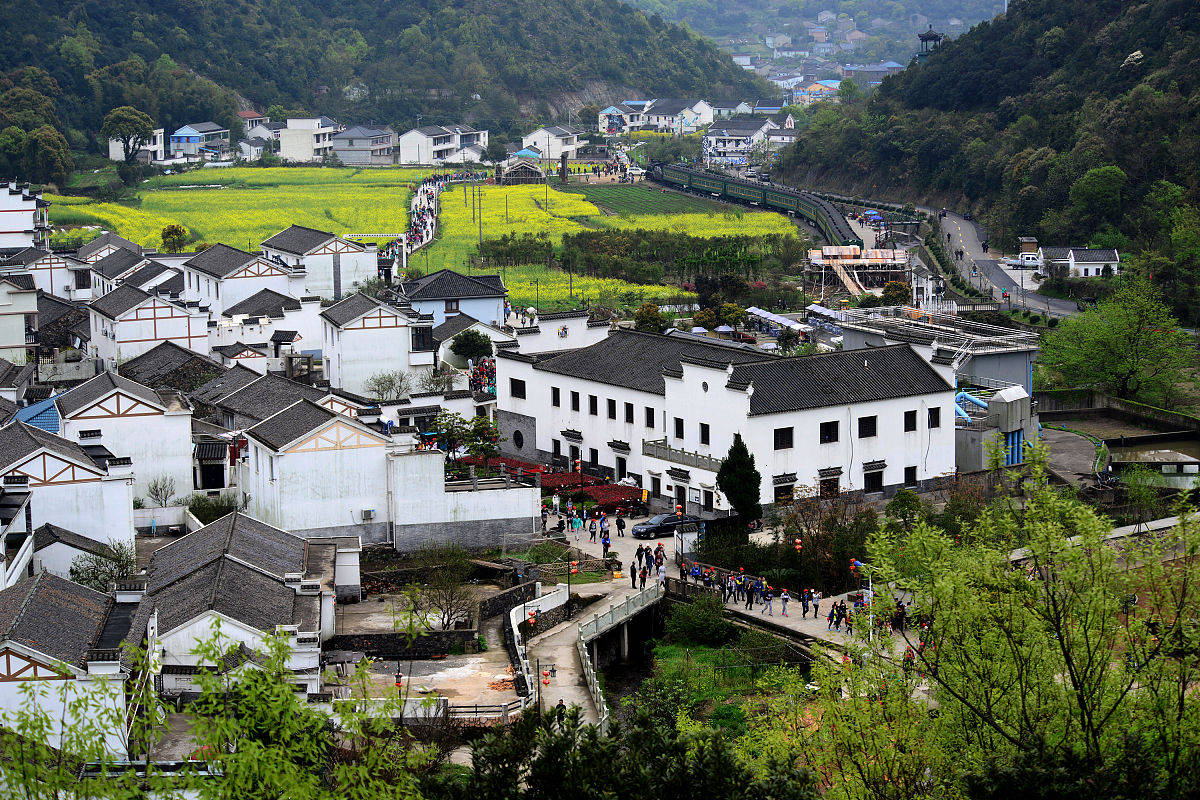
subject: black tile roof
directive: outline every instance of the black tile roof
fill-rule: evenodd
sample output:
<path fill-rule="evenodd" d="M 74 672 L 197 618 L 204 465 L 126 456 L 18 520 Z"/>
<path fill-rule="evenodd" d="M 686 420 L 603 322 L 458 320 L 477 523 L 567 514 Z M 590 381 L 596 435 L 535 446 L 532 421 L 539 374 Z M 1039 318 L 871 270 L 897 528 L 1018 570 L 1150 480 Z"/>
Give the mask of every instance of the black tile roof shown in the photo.
<path fill-rule="evenodd" d="M 262 242 L 263 247 L 302 256 L 336 237 L 332 233 L 324 232 L 298 225 L 291 225 L 290 227 L 274 235 Z"/>
<path fill-rule="evenodd" d="M 118 368 L 119 374 L 143 385 L 153 388 L 172 388 L 186 392 L 191 392 L 206 382 L 214 380 L 227 371 L 225 367 L 202 355 L 172 342 L 167 341 L 159 344 L 142 354 L 120 364 Z"/>
<path fill-rule="evenodd" d="M 92 265 L 92 270 L 98 274 L 110 280 L 114 280 L 138 266 L 146 260 L 140 251 L 136 252 L 125 249 L 119 249 L 100 259 Z"/>
<path fill-rule="evenodd" d="M 62 543 L 78 550 L 107 558 L 111 557 L 112 549 L 108 544 L 74 532 L 49 523 L 45 523 L 34 531 L 34 550 L 39 551 L 56 543 Z"/>
<path fill-rule="evenodd" d="M 0 261 L 0 267 L 14 267 L 12 266 L 24 267 L 37 261 L 46 256 L 52 255 L 49 251 L 44 250 L 34 247 L 27 247 L 10 256 Z"/>
<path fill-rule="evenodd" d="M 447 316 L 445 321 L 432 329 L 433 338 L 439 342 L 447 341 L 479 321 L 467 314 L 460 313 Z"/>
<path fill-rule="evenodd" d="M 304 399 L 315 401 L 322 399 L 328 395 L 329 391 L 304 384 L 279 376 L 267 374 L 214 402 L 220 407 L 235 414 L 257 420 L 263 420 L 273 415 L 299 400 Z"/>
<path fill-rule="evenodd" d="M 750 415 L 759 415 L 893 399 L 952 391 L 953 387 L 907 344 L 835 352 L 790 358 L 780 358 L 735 366 L 728 381 L 733 386 L 754 385 L 754 391 L 750 399 Z"/>
<path fill-rule="evenodd" d="M 129 284 L 123 284 L 90 303 L 90 308 L 111 319 L 115 320 L 151 297 L 148 293 Z"/>
<path fill-rule="evenodd" d="M 124 279 L 124 282 L 145 290 L 147 285 L 166 272 L 177 272 L 173 268 L 159 262 L 151 260 L 143 266 L 138 268 Z"/>
<path fill-rule="evenodd" d="M 247 430 L 248 435 L 258 440 L 273 450 L 279 451 L 294 441 L 315 430 L 337 416 L 335 413 L 306 399 L 296 402 L 252 427 Z"/>
<path fill-rule="evenodd" d="M 305 540 L 240 513 L 234 512 L 155 551 L 147 568 L 147 593 L 141 605 L 157 607 L 159 614 L 159 631 L 166 633 L 212 609 L 259 630 L 271 632 L 277 625 L 300 624 L 303 629 L 312 630 L 313 613 L 310 607 L 316 598 L 300 596 L 282 580 L 288 573 L 305 573 Z M 143 615 L 140 609 L 134 624 L 134 634 L 144 633 L 144 622 L 139 632 L 138 624 Z"/>
<path fill-rule="evenodd" d="M 94 466 L 94 462 L 80 446 L 66 439 L 20 421 L 14 421 L 0 429 L 0 468 L 13 465 L 43 448 L 58 455 L 80 463 L 86 466 Z"/>
<path fill-rule="evenodd" d="M 245 315 L 253 317 L 262 317 L 283 318 L 285 311 L 301 309 L 301 303 L 297 299 L 270 289 L 263 289 L 254 294 L 226 308 L 222 312 L 224 316 L 231 317 L 239 315 Z"/>
<path fill-rule="evenodd" d="M 135 252 L 140 254 L 142 249 L 131 241 L 111 232 L 107 232 L 79 247 L 76 252 L 76 256 L 81 259 L 86 259 L 106 246 L 110 246 Z"/>
<path fill-rule="evenodd" d="M 77 411 L 86 407 L 112 392 L 118 390 L 139 400 L 156 407 L 164 407 L 163 403 L 153 390 L 128 378 L 106 371 L 58 396 L 55 402 L 61 417 L 68 417 Z"/>
<path fill-rule="evenodd" d="M 507 292 L 500 275 L 479 275 L 467 276 L 448 269 L 444 269 L 412 281 L 404 282 L 402 289 L 402 294 L 411 300 L 463 299 L 485 297 L 503 297 Z"/>
<path fill-rule="evenodd" d="M 1113 262 L 1117 261 L 1117 251 L 1113 249 L 1077 248 L 1072 248 L 1071 251 L 1073 257 L 1076 262 L 1089 263 L 1098 263 Z"/>
<path fill-rule="evenodd" d="M 252 351 L 258 353 L 263 356 L 267 356 L 267 350 L 264 344 L 247 344 L 240 341 L 231 344 L 221 345 L 213 348 L 213 352 L 218 353 L 223 356 L 231 359 L 240 354 L 246 351 Z"/>
<path fill-rule="evenodd" d="M 538 356 L 534 361 L 535 369 L 661 395 L 665 393 L 663 369 L 679 371 L 683 357 L 724 364 L 763 360 L 763 354 L 677 337 L 621 329 L 611 333 L 603 340 L 587 347 Z M 501 352 L 500 358 L 513 358 L 510 354 Z"/>
<path fill-rule="evenodd" d="M 215 244 L 187 260 L 184 265 L 217 278 L 223 278 L 241 268 L 259 256 L 222 244 Z"/>
<path fill-rule="evenodd" d="M 263 376 L 239 364 L 226 370 L 223 366 L 221 374 L 191 391 L 190 396 L 193 400 L 208 404 L 214 404 Z"/>
<path fill-rule="evenodd" d="M 356 293 L 349 296 L 323 310 L 320 315 L 338 327 L 343 326 L 382 305 L 380 301 L 361 293 Z"/>
<path fill-rule="evenodd" d="M 0 358 L 0 388 L 12 388 L 27 384 L 31 382 L 36 368 L 33 364 L 17 365 L 6 359 Z"/>
<path fill-rule="evenodd" d="M 28 291 L 36 291 L 36 284 L 32 275 L 28 273 L 11 273 L 6 275 L 0 276 L 0 280 L 9 282 L 21 289 Z"/>
<path fill-rule="evenodd" d="M 81 669 L 86 668 L 86 655 L 100 638 L 112 601 L 107 595 L 46 572 L 23 579 L 11 587 L 0 592 L 0 641 L 15 641 L 38 652 Z"/>

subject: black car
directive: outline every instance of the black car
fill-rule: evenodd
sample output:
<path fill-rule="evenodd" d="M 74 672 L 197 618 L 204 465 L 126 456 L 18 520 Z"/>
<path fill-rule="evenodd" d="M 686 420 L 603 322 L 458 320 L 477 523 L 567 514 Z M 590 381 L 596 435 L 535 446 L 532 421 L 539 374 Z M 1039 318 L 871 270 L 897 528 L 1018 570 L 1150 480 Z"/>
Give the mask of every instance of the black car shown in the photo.
<path fill-rule="evenodd" d="M 681 523 L 698 523 L 701 519 L 689 515 L 659 514 L 642 523 L 632 526 L 631 535 L 635 538 L 649 539 L 672 536 L 677 525 Z"/>

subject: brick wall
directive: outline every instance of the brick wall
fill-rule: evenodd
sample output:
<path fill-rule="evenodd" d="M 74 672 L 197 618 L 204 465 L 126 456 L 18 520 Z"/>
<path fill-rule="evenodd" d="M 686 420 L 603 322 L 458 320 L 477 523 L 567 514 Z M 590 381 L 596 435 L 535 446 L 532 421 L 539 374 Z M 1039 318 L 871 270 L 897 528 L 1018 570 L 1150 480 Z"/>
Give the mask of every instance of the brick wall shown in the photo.
<path fill-rule="evenodd" d="M 477 626 L 469 629 L 428 631 L 410 644 L 405 636 L 397 633 L 351 634 L 337 635 L 329 639 L 323 647 L 326 651 L 337 650 L 360 651 L 373 658 L 388 660 L 425 659 L 446 654 L 457 646 L 467 653 L 477 652 L 479 632 Z"/>
<path fill-rule="evenodd" d="M 530 581 L 518 585 L 486 599 L 482 600 L 479 604 L 478 619 L 482 621 L 501 614 L 505 614 L 518 605 L 534 599 L 536 594 L 536 582 Z"/>

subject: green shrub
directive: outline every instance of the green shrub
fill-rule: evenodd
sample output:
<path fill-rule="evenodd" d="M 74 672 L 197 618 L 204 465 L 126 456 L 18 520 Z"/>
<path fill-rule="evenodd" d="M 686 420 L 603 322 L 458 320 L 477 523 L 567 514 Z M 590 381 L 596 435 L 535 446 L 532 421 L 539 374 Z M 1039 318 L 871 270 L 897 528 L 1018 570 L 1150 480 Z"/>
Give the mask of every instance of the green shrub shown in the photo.
<path fill-rule="evenodd" d="M 733 705 L 720 705 L 710 715 L 709 722 L 711 726 L 722 730 L 731 737 L 737 737 L 747 733 L 746 713 L 741 706 Z"/>
<path fill-rule="evenodd" d="M 718 646 L 729 642 L 734 633 L 734 628 L 723 616 L 724 606 L 716 596 L 702 596 L 690 603 L 676 606 L 672 609 L 666 621 L 664 631 L 667 639 L 676 642 L 690 641 L 699 644 Z"/>
<path fill-rule="evenodd" d="M 478 637 L 478 652 L 482 653 L 488 651 L 488 644 L 486 638 L 482 633 Z"/>
<path fill-rule="evenodd" d="M 1041 314 L 1032 314 L 1030 317 L 1030 322 L 1036 325 L 1041 324 L 1043 319 Z"/>
<path fill-rule="evenodd" d="M 202 524 L 207 525 L 230 513 L 244 509 L 245 505 L 239 503 L 236 496 L 225 494 L 213 497 L 197 493 L 188 498 L 188 511 Z"/>

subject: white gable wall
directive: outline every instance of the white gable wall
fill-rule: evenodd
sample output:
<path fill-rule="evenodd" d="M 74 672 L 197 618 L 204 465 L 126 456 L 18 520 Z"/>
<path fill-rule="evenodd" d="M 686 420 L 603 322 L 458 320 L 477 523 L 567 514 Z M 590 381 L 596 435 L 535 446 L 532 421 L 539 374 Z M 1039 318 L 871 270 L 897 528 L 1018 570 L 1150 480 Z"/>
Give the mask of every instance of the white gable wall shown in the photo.
<path fill-rule="evenodd" d="M 434 326 L 442 324 L 447 317 L 459 313 L 463 313 L 487 324 L 498 326 L 504 324 L 504 301 L 502 297 L 493 297 L 489 298 L 473 298 L 454 301 L 436 300 L 417 300 L 412 302 L 413 308 L 423 314 L 433 314 Z M 457 311 L 452 307 L 457 302 Z M 451 303 L 451 309 L 447 308 L 447 303 Z"/>
<path fill-rule="evenodd" d="M 366 381 L 372 376 L 381 372 L 406 371 L 426 368 L 434 363 L 435 351 L 412 351 L 412 331 L 406 319 L 381 307 L 341 328 L 324 319 L 323 350 L 325 361 L 325 374 L 331 386 L 358 394 L 364 394 Z"/>
<path fill-rule="evenodd" d="M 137 401 L 122 393 L 113 393 L 61 420 L 61 436 L 81 444 L 102 444 L 117 457 L 130 457 L 133 463 L 134 483 L 133 496 L 143 498 L 148 506 L 153 505 L 147 494 L 150 482 L 161 476 L 167 476 L 175 480 L 175 498 L 185 498 L 193 492 L 191 424 L 191 410 L 165 411 Z M 80 431 L 101 430 L 101 438 L 81 440 Z"/>
<path fill-rule="evenodd" d="M 207 314 L 175 305 L 157 297 L 151 297 L 135 308 L 121 315 L 116 322 L 94 311 L 90 311 L 91 338 L 90 345 L 93 357 L 104 359 L 106 369 L 115 369 L 119 363 L 142 354 L 167 340 L 204 355 L 208 355 Z"/>

